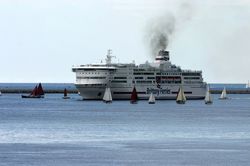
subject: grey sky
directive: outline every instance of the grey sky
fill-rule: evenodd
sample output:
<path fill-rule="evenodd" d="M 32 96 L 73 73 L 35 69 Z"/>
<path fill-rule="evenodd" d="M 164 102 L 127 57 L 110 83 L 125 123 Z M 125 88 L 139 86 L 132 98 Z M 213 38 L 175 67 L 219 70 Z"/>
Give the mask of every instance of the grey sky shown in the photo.
<path fill-rule="evenodd" d="M 250 78 L 250 71 L 249 67 L 250 57 L 250 18 L 250 0 L 205 0 L 201 1 L 195 0 L 178 1 L 174 0 L 86 0 L 0 0 L 0 55 L 1 59 L 0 72 L 0 82 L 74 82 L 76 76 L 71 71 L 71 66 L 75 64 L 82 64 L 98 62 L 105 58 L 106 50 L 110 48 L 113 49 L 113 54 L 118 58 L 114 61 L 125 62 L 132 62 L 133 59 L 138 63 L 142 63 L 150 59 L 150 51 L 145 38 L 148 24 L 155 18 L 164 18 L 167 12 L 173 14 L 176 18 L 176 30 L 171 36 L 168 48 L 171 52 L 171 61 L 185 69 L 193 69 L 202 70 L 205 81 L 210 82 L 247 82 Z"/>

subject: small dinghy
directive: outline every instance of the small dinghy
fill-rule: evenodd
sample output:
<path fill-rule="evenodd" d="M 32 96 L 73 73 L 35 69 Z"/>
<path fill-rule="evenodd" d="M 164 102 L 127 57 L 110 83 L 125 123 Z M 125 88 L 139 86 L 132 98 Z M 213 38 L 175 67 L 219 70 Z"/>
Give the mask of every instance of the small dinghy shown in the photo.
<path fill-rule="evenodd" d="M 103 98 L 103 102 L 108 103 L 112 103 L 112 98 L 111 91 L 109 87 L 106 87 L 105 92 Z"/>
<path fill-rule="evenodd" d="M 205 98 L 205 104 L 212 104 L 213 103 L 212 98 L 209 87 L 208 86 Z"/>
<path fill-rule="evenodd" d="M 219 99 L 223 100 L 228 99 L 227 94 L 225 86 L 224 88 Z"/>
<path fill-rule="evenodd" d="M 149 104 L 155 104 L 155 98 L 153 94 L 154 93 L 151 93 L 148 101 Z"/>
<path fill-rule="evenodd" d="M 186 99 L 183 88 L 182 87 L 181 85 L 180 88 L 179 88 L 176 100 L 177 105 L 178 104 L 185 104 L 186 100 Z"/>
<path fill-rule="evenodd" d="M 134 87 L 132 92 L 131 97 L 130 103 L 133 104 L 137 104 L 138 97 L 137 92 L 135 87 Z"/>
<path fill-rule="evenodd" d="M 70 96 L 69 98 L 68 93 L 66 87 L 64 90 L 64 94 L 63 99 L 70 99 Z"/>

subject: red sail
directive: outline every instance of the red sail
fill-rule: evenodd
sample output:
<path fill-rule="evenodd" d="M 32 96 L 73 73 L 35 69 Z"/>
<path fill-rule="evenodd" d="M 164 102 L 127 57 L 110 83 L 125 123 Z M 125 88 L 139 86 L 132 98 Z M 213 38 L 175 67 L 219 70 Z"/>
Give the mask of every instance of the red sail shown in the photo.
<path fill-rule="evenodd" d="M 65 87 L 64 92 L 64 97 L 67 97 L 67 89 Z"/>
<path fill-rule="evenodd" d="M 38 90 L 36 85 L 35 87 L 32 91 L 30 95 L 32 96 L 36 96 L 37 94 L 37 92 Z"/>
<path fill-rule="evenodd" d="M 39 83 L 37 90 L 37 95 L 44 95 L 44 93 L 41 83 Z"/>
<path fill-rule="evenodd" d="M 137 101 L 138 100 L 137 91 L 136 93 L 136 88 L 134 86 L 131 96 L 131 102 L 133 102 L 133 103 Z"/>

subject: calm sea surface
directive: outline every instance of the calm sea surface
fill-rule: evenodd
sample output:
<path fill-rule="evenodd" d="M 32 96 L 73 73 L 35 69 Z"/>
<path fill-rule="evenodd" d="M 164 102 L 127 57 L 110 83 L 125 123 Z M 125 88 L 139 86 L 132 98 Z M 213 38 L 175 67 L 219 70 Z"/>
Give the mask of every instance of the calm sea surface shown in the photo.
<path fill-rule="evenodd" d="M 0 166 L 11 165 L 9 166 L 21 165 L 25 166 L 34 165 L 44 166 L 87 165 L 152 165 L 233 165 L 250 165 L 250 95 L 229 95 L 231 99 L 222 101 L 217 99 L 219 95 L 213 95 L 214 101 L 213 105 L 205 105 L 203 101 L 189 101 L 184 105 L 178 105 L 173 101 L 159 101 L 154 105 L 147 104 L 147 101 L 139 101 L 138 104 L 132 105 L 127 101 L 115 101 L 111 104 L 105 104 L 99 101 L 82 101 L 80 96 L 76 95 L 70 95 L 72 99 L 66 100 L 62 100 L 62 94 L 47 94 L 44 99 L 22 99 L 20 94 L 3 94 L 0 98 Z"/>
<path fill-rule="evenodd" d="M 38 83 L 0 83 L 0 90 L 2 89 L 9 90 L 13 89 L 17 90 L 28 89 L 32 90 L 37 84 Z M 72 83 L 42 83 L 44 89 L 47 90 L 62 90 L 65 88 L 67 88 L 69 90 L 76 90 L 75 85 Z M 210 88 L 210 89 L 215 90 L 221 90 L 225 87 L 229 90 L 245 90 L 246 84 L 219 84 L 211 83 L 213 84 L 209 84 Z"/>

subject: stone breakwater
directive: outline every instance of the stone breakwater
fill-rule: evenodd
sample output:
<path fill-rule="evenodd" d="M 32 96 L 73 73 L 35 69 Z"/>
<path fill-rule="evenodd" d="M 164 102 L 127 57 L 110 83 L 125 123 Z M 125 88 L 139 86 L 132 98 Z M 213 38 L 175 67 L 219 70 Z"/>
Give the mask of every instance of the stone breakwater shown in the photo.
<path fill-rule="evenodd" d="M 246 89 L 236 90 L 227 90 L 227 94 L 250 94 L 250 88 Z M 222 90 L 210 90 L 212 94 L 221 94 L 222 92 Z"/>
<path fill-rule="evenodd" d="M 31 93 L 32 89 L 1 89 L 1 92 L 4 93 Z M 52 89 L 48 90 L 44 89 L 44 92 L 47 93 L 64 93 L 64 89 Z M 75 89 L 73 90 L 67 90 L 68 93 L 77 93 L 79 92 Z"/>

